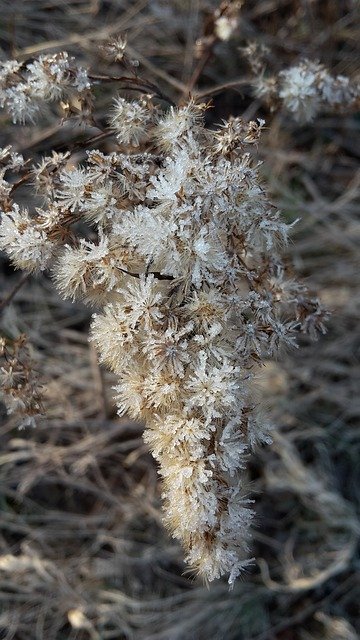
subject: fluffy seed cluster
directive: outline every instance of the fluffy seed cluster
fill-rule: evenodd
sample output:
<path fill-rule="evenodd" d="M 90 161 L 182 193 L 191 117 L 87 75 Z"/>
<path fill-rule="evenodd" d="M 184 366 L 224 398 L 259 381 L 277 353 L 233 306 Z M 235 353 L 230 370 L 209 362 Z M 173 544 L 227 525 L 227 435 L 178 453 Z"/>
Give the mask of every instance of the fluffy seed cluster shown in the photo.
<path fill-rule="evenodd" d="M 33 62 L 26 64 L 13 60 L 0 63 L 0 107 L 5 108 L 11 116 L 14 123 L 24 123 L 28 121 L 33 122 L 46 103 L 55 101 L 73 94 L 80 94 L 90 87 L 89 81 L 86 70 L 80 67 L 74 67 L 74 60 L 65 52 L 61 52 L 50 55 L 43 55 Z"/>
<path fill-rule="evenodd" d="M 81 165 L 73 166 L 69 154 L 53 154 L 29 170 L 34 186 L 43 199 L 43 207 L 30 213 L 12 202 L 13 188 L 3 200 L 0 246 L 7 252 L 16 267 L 32 271 L 51 268 L 56 285 L 64 297 L 79 298 L 96 307 L 90 334 L 103 362 L 119 377 L 115 391 L 119 414 L 145 422 L 145 439 L 159 464 L 162 481 L 166 525 L 186 550 L 188 564 L 209 581 L 227 574 L 231 585 L 248 562 L 249 528 L 253 515 L 247 495 L 245 468 L 250 451 L 260 442 L 269 442 L 269 433 L 258 413 L 252 391 L 254 372 L 264 357 L 275 354 L 284 346 L 294 346 L 298 330 L 323 330 L 324 313 L 315 300 L 308 299 L 304 287 L 288 277 L 277 251 L 287 240 L 287 228 L 270 202 L 259 180 L 257 162 L 252 158 L 251 147 L 259 138 L 263 122 L 247 122 L 235 117 L 212 130 L 204 126 L 205 105 L 193 103 L 164 110 L 141 101 L 128 102 L 118 97 L 110 121 L 121 147 L 107 154 L 91 149 Z M 4 173 L 17 170 L 9 150 L 4 150 Z"/>
<path fill-rule="evenodd" d="M 294 116 L 298 121 L 311 121 L 321 108 L 333 109 L 340 108 L 344 109 L 353 106 L 360 96 L 360 83 L 352 83 L 348 77 L 341 75 L 333 76 L 323 65 L 306 60 L 299 64 L 281 72 L 279 76 L 279 97 L 285 106 Z"/>
<path fill-rule="evenodd" d="M 257 97 L 266 101 L 273 110 L 281 104 L 299 123 L 311 122 L 321 110 L 337 110 L 344 111 L 358 108 L 360 101 L 360 84 L 359 79 L 352 79 L 343 75 L 332 75 L 324 65 L 306 59 L 295 65 L 288 68 L 275 75 L 269 75 L 266 71 L 266 65 L 262 59 L 269 52 L 260 50 L 255 46 L 249 45 L 244 51 L 254 74 L 254 92 Z"/>

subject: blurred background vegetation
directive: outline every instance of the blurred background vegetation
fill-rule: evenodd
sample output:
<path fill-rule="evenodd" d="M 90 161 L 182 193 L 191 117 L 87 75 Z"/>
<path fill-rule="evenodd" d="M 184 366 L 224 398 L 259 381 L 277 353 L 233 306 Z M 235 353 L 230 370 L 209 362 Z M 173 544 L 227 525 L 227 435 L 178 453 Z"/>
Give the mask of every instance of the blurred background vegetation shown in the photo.
<path fill-rule="evenodd" d="M 296 220 L 286 258 L 332 312 L 327 335 L 315 343 L 302 339 L 301 348 L 265 365 L 259 375 L 259 391 L 274 424 L 274 444 L 253 456 L 248 474 L 256 500 L 257 524 L 253 534 L 254 568 L 229 592 L 225 581 L 206 587 L 185 573 L 180 547 L 162 529 L 156 466 L 141 439 L 141 426 L 117 419 L 111 396 L 112 375 L 100 368 L 87 338 L 90 310 L 60 300 L 47 276 L 29 278 L 0 316 L 0 332 L 14 338 L 21 333 L 27 333 L 33 365 L 43 386 L 44 415 L 35 429 L 19 431 L 15 420 L 1 408 L 0 501 L 0 635 L 7 640 L 153 640 L 354 640 L 358 637 L 360 589 L 357 547 L 359 535 L 360 468 L 359 319 L 360 296 L 358 250 L 360 238 L 358 211 L 360 178 L 357 113 L 321 113 L 312 123 L 302 127 L 281 111 L 271 113 L 253 96 L 249 68 L 242 51 L 249 41 L 269 47 L 269 68 L 275 73 L 306 57 L 324 63 L 331 72 L 355 78 L 359 73 L 359 3 L 355 0 L 244 0 L 237 28 L 229 41 L 215 42 L 206 60 L 201 57 L 201 39 L 218 4 L 212 0 L 1 0 L 0 5 L 0 56 L 24 60 L 46 52 L 68 50 L 95 73 L 117 74 L 116 65 L 108 61 L 100 47 L 112 37 L 127 34 L 129 55 L 139 62 L 140 73 L 158 84 L 176 101 L 187 95 L 201 60 L 194 92 L 213 101 L 209 125 L 231 115 L 266 119 L 266 129 L 257 151 L 271 197 L 289 222 Z M 68 139 L 84 135 L 57 116 L 31 127 L 13 127 L 4 113 L 0 115 L 1 147 L 11 143 L 27 158 L 39 158 L 53 148 L 66 148 Z M 21 278 L 2 256 L 0 282 L 3 300 Z M 101 120 L 108 94 L 102 89 L 97 98 L 97 115 Z"/>

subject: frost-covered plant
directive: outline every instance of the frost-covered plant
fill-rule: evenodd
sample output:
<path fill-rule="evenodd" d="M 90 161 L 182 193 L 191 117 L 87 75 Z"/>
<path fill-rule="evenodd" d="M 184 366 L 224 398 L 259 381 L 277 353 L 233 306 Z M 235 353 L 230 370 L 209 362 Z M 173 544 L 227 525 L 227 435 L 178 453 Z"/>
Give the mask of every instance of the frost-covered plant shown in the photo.
<path fill-rule="evenodd" d="M 81 67 L 75 67 L 73 59 L 65 52 L 42 56 L 27 64 L 12 60 L 0 64 L 0 107 L 5 107 L 11 116 L 14 123 L 24 123 L 28 121 L 32 122 L 47 103 L 74 95 L 81 96 L 90 86 L 86 70 Z"/>
<path fill-rule="evenodd" d="M 359 101 L 360 91 L 360 84 L 352 82 L 348 77 L 341 75 L 333 76 L 323 65 L 306 60 L 299 64 L 279 73 L 279 87 L 278 94 L 286 109 L 290 111 L 298 121 L 311 121 L 322 108 L 332 109 L 347 109 L 355 106 L 355 102 Z"/>
<path fill-rule="evenodd" d="M 308 299 L 304 287 L 288 277 L 277 251 L 287 241 L 287 227 L 269 201 L 258 174 L 258 162 L 252 158 L 251 145 L 258 141 L 264 121 L 248 122 L 233 117 L 212 130 L 204 126 L 205 105 L 192 101 L 163 109 L 147 94 L 138 101 L 116 97 L 110 117 L 114 150 L 106 154 L 93 148 L 80 165 L 73 164 L 69 153 L 54 153 L 26 169 L 42 205 L 30 212 L 13 201 L 17 186 L 26 178 L 14 182 L 14 172 L 19 170 L 20 160 L 6 148 L 2 154 L 2 221 L 0 227 L 0 244 L 16 267 L 32 272 L 50 268 L 57 287 L 64 297 L 81 300 L 96 307 L 90 334 L 103 362 L 117 375 L 116 398 L 119 414 L 145 422 L 145 439 L 158 463 L 162 478 L 166 525 L 186 550 L 187 562 L 209 581 L 228 573 L 230 585 L 248 564 L 249 526 L 253 517 L 246 482 L 247 456 L 258 443 L 270 441 L 266 422 L 259 416 L 252 388 L 257 365 L 284 347 L 295 345 L 298 330 L 322 331 L 324 314 L 316 300 Z"/>
<path fill-rule="evenodd" d="M 266 65 L 263 58 L 267 54 L 267 50 L 262 50 L 254 44 L 247 47 L 244 51 L 254 74 L 253 84 L 255 96 L 267 102 L 273 110 L 281 104 L 300 123 L 310 122 L 322 110 L 337 110 L 344 111 L 358 108 L 360 101 L 360 84 L 359 79 L 352 79 L 343 75 L 332 75 L 324 65 L 306 59 L 295 65 L 281 71 L 276 75 L 269 75 L 266 71 Z"/>

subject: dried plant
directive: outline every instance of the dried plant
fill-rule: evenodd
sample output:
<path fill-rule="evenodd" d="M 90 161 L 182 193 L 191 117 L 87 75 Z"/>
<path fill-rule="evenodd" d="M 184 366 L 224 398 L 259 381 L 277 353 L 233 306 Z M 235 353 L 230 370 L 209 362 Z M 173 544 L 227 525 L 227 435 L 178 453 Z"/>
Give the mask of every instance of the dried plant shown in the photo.
<path fill-rule="evenodd" d="M 19 169 L 21 160 L 7 149 L 3 150 L 3 210 L 0 231 L 1 245 L 17 268 L 33 272 L 50 269 L 57 287 L 65 298 L 78 299 L 103 310 L 93 316 L 91 335 L 103 361 L 120 379 L 115 388 L 119 413 L 146 423 L 145 439 L 159 464 L 164 488 L 165 523 L 185 547 L 187 562 L 208 581 L 228 573 L 230 586 L 247 564 L 248 542 L 252 513 L 244 471 L 249 452 L 260 442 L 270 442 L 266 420 L 260 417 L 252 389 L 255 366 L 284 347 L 296 346 L 296 333 L 324 331 L 325 312 L 288 273 L 277 252 L 287 240 L 287 227 L 269 201 L 258 175 L 258 164 L 249 150 L 258 141 L 264 121 L 248 122 L 232 117 L 214 130 L 204 127 L 204 113 L 209 106 L 192 100 L 181 106 L 159 107 L 167 98 L 157 89 L 135 101 L 116 96 L 108 119 L 116 150 L 106 154 L 92 148 L 83 163 L 75 167 L 68 152 L 48 155 L 39 164 L 28 166 L 26 175 L 7 187 L 6 173 Z M 90 82 L 105 80 L 72 67 L 67 53 L 58 53 L 22 66 L 14 60 L 2 64 L 2 103 L 16 121 L 32 120 L 42 102 L 64 100 L 69 92 L 77 91 L 80 116 L 90 121 Z M 14 201 L 17 186 L 30 179 L 43 204 L 30 212 Z M 142 92 L 146 82 L 135 75 L 126 79 Z M 85 235 L 78 223 L 90 225 Z"/>
<path fill-rule="evenodd" d="M 0 337 L 0 396 L 4 403 L 9 414 L 14 414 L 18 419 L 18 427 L 22 428 L 36 425 L 35 418 L 43 413 L 42 404 L 42 393 L 38 375 L 35 370 L 26 336 L 22 334 L 13 340 L 5 337 Z"/>
<path fill-rule="evenodd" d="M 346 112 L 350 110 L 356 111 L 360 103 L 360 83 L 359 78 L 352 79 L 344 75 L 332 75 L 325 65 L 306 59 L 281 71 L 276 75 L 269 74 L 265 60 L 269 53 L 268 48 L 259 46 L 255 43 L 250 43 L 243 51 L 249 63 L 254 76 L 253 83 L 254 95 L 264 101 L 271 110 L 276 110 L 280 105 L 292 115 L 295 120 L 301 123 L 311 122 L 319 112 L 324 110 Z"/>

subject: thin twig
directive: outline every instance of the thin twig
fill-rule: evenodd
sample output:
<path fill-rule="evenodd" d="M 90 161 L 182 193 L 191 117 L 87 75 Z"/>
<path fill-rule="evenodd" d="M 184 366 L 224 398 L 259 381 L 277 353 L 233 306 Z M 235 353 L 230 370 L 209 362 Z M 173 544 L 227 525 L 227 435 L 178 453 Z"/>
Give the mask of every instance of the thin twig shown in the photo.
<path fill-rule="evenodd" d="M 163 100 L 173 106 L 175 106 L 175 104 L 170 97 L 167 96 L 164 92 L 160 90 L 158 86 L 148 80 L 144 80 L 138 76 L 132 78 L 128 76 L 110 76 L 94 74 L 89 74 L 88 76 L 90 80 L 101 82 L 120 82 L 130 86 L 123 87 L 124 89 L 142 91 L 142 92 L 146 91 L 155 94 L 159 99 Z"/>
<path fill-rule="evenodd" d="M 12 185 L 10 193 L 10 195 L 12 195 L 16 189 L 20 187 L 22 184 L 26 183 L 29 179 L 33 177 L 33 173 L 30 171 L 29 171 L 16 182 Z"/>
<path fill-rule="evenodd" d="M 209 96 L 216 95 L 216 94 L 226 90 L 242 86 L 251 85 L 251 78 L 244 78 L 242 79 L 234 80 L 222 84 L 216 85 L 200 92 L 196 92 L 196 98 L 203 98 Z"/>
<path fill-rule="evenodd" d="M 107 420 L 111 415 L 111 408 L 108 403 L 106 391 L 106 384 L 104 378 L 104 373 L 99 363 L 96 351 L 91 342 L 90 344 L 89 356 L 90 360 L 91 368 L 96 388 L 98 394 L 100 407 L 99 414 L 100 419 Z"/>
<path fill-rule="evenodd" d="M 29 277 L 29 274 L 25 273 L 21 276 L 21 278 L 20 279 L 11 292 L 1 301 L 0 306 L 0 313 L 3 311 L 6 306 L 8 306 L 14 297 Z"/>
<path fill-rule="evenodd" d="M 170 275 L 168 276 L 164 275 L 159 272 L 147 272 L 146 276 L 147 275 L 153 275 L 156 279 L 161 280 L 174 280 L 174 277 Z M 140 278 L 140 274 L 135 272 L 131 272 L 120 267 L 117 267 L 119 271 L 123 272 L 127 275 L 138 278 L 139 279 Z"/>
<path fill-rule="evenodd" d="M 210 42 L 203 54 L 196 67 L 194 71 L 186 88 L 186 95 L 192 92 L 193 88 L 197 83 L 202 73 L 210 59 L 213 53 L 213 49 L 217 40 L 214 36 Z M 185 98 L 185 91 L 184 96 Z"/>
<path fill-rule="evenodd" d="M 213 54 L 215 45 L 220 41 L 215 27 L 217 17 L 217 19 L 226 14 L 226 13 L 229 8 L 230 3 L 225 2 L 220 4 L 218 8 L 207 20 L 204 25 L 204 38 L 202 41 L 204 48 L 202 53 L 187 85 L 182 97 L 185 98 L 189 93 L 190 95 L 201 76 L 206 66 L 210 60 Z"/>

